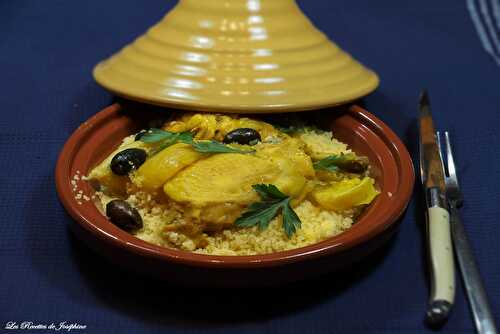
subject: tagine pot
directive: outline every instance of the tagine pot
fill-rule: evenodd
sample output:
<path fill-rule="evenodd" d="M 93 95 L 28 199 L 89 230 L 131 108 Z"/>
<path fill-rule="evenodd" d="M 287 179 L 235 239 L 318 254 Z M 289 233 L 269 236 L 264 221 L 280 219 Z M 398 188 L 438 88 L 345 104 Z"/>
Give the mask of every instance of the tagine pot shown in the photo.
<path fill-rule="evenodd" d="M 346 103 L 367 95 L 377 87 L 379 82 L 377 75 L 355 60 L 315 27 L 303 13 L 294 0 L 180 0 L 176 6 L 159 22 L 141 36 L 108 59 L 101 62 L 95 67 L 93 74 L 98 83 L 113 93 L 129 99 L 172 108 L 231 113 L 260 113 L 298 111 L 323 108 Z"/>

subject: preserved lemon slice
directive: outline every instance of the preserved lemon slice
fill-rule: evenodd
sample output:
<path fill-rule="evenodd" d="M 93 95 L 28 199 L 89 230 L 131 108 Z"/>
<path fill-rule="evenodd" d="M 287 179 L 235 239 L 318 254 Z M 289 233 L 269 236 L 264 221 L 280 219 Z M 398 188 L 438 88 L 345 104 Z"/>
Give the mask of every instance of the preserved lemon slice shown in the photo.
<path fill-rule="evenodd" d="M 368 176 L 362 179 L 356 178 L 343 180 L 339 182 L 332 183 L 331 185 L 318 187 L 312 192 L 311 196 L 318 204 L 327 209 L 338 211 L 346 210 L 360 205 L 369 204 L 379 193 L 374 186 L 374 180 Z"/>
<path fill-rule="evenodd" d="M 184 168 L 192 164 L 204 156 L 203 154 L 195 151 L 190 145 L 182 143 L 178 143 L 164 149 L 147 160 L 136 172 L 131 175 L 132 182 L 138 187 L 149 191 L 153 191 L 163 186 L 165 182 L 171 178 Z"/>

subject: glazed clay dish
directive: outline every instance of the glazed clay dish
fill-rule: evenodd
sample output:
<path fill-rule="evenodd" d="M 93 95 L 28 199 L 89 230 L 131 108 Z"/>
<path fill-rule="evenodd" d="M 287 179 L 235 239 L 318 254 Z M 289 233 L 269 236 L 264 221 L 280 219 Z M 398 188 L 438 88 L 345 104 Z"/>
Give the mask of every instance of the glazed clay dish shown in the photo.
<path fill-rule="evenodd" d="M 307 191 L 313 204 L 301 197 L 301 189 L 308 188 L 304 177 L 287 169 L 286 178 L 277 174 L 275 180 L 290 198 L 281 197 L 278 205 L 281 210 L 284 232 L 277 228 L 278 221 L 270 222 L 275 231 L 266 234 L 255 226 L 253 231 L 262 239 L 255 239 L 250 230 L 240 228 L 235 231 L 245 238 L 243 251 L 223 239 L 234 230 L 232 217 L 230 231 L 218 232 L 227 222 L 210 218 L 210 211 L 201 211 L 201 223 L 190 224 L 194 216 L 184 220 L 182 224 L 170 224 L 160 231 L 170 237 L 170 243 L 165 244 L 153 241 L 120 225 L 109 205 L 126 201 L 110 198 L 103 200 L 103 192 L 96 180 L 112 187 L 125 177 L 112 174 L 121 173 L 116 163 L 108 174 L 111 158 L 118 155 L 116 150 L 122 139 L 150 126 L 152 119 L 170 118 L 170 129 L 182 129 L 182 119 L 172 119 L 172 111 L 165 110 L 149 112 L 150 107 L 139 105 L 123 107 L 116 104 L 101 111 L 78 128 L 63 148 L 56 169 L 57 190 L 63 204 L 76 221 L 73 227 L 76 234 L 94 249 L 114 261 L 138 271 L 154 275 L 172 281 L 202 285 L 240 286 L 296 280 L 341 267 L 362 257 L 388 239 L 395 229 L 397 220 L 406 208 L 413 186 L 414 176 L 411 161 L 405 147 L 389 128 L 375 117 L 357 106 L 335 110 L 322 110 L 308 114 L 308 119 L 314 119 L 333 132 L 335 138 L 348 145 L 353 152 L 339 155 L 345 163 L 347 157 L 356 160 L 355 171 L 351 164 L 338 165 L 347 170 L 346 174 L 340 173 L 337 165 L 333 171 L 342 177 L 325 186 L 320 172 L 316 171 L 320 178 L 309 181 L 316 188 Z M 157 181 L 154 162 L 166 155 L 168 162 L 180 150 L 191 150 L 187 156 L 183 153 L 182 159 L 193 159 L 164 186 L 168 204 L 179 197 L 198 201 L 214 195 L 208 192 L 206 197 L 191 189 L 211 178 L 209 184 L 220 185 L 216 177 L 223 179 L 225 174 L 203 174 L 208 169 L 216 172 L 218 166 L 234 165 L 240 172 L 234 172 L 233 180 L 222 183 L 222 188 L 213 190 L 225 196 L 234 196 L 233 186 L 239 174 L 244 181 L 260 168 L 263 174 L 256 181 L 268 176 L 262 159 L 284 161 L 277 152 L 289 148 L 291 144 L 301 141 L 276 130 L 266 123 L 245 118 L 233 118 L 219 116 L 218 121 L 229 124 L 250 124 L 264 134 L 270 131 L 271 135 L 250 145 L 227 145 L 222 148 L 231 154 L 201 154 L 193 151 L 209 141 L 191 141 L 172 145 L 143 159 L 137 173 L 126 185 L 133 204 L 137 197 L 148 198 L 132 189 L 143 186 L 149 190 Z M 345 210 L 350 214 L 330 216 L 327 220 L 338 219 L 341 229 L 320 238 L 296 242 L 311 234 L 310 210 L 321 210 L 313 205 Z M 331 197 L 330 184 L 338 191 L 340 184 L 354 184 L 364 184 L 364 194 L 355 196 L 357 202 L 348 201 L 351 206 L 360 205 L 354 224 L 345 197 Z M 315 168 L 331 160 L 313 156 L 318 152 L 306 153 L 299 150 L 289 156 L 319 159 L 314 164 Z M 191 116 L 183 114 L 186 125 L 194 120 L 214 120 L 216 116 L 205 114 Z M 140 137 L 156 138 L 157 134 L 172 134 L 164 129 L 153 134 L 149 131 L 132 141 L 134 147 L 141 144 Z M 270 199 L 260 193 L 267 189 L 269 197 L 272 189 L 262 184 L 260 188 L 253 186 L 263 202 Z M 319 136 L 314 131 L 299 135 L 306 142 Z M 250 189 L 242 194 L 252 199 L 258 199 L 249 185 L 242 184 Z M 175 243 L 183 233 L 192 237 L 183 243 Z M 360 171 L 358 156 L 370 162 Z M 300 159 L 291 161 L 295 169 L 304 165 Z M 193 226 L 206 228 L 193 237 Z M 277 143 L 271 133 L 277 133 L 285 144 Z M 243 218 L 245 213 L 234 223 L 243 222 L 242 226 L 251 226 Z M 189 184 L 196 173 L 200 174 L 197 184 Z M 270 246 L 264 246 L 271 233 L 275 233 Z M 141 219 L 141 230 L 150 230 L 154 224 L 143 227 Z M 146 154 L 144 150 L 135 148 L 127 150 Z M 204 275 L 203 283 L 197 280 L 198 274 Z M 257 244 L 250 247 L 250 240 L 258 240 Z M 301 225 L 299 216 L 308 218 Z M 288 240 L 294 240 L 295 246 L 287 245 Z M 321 211 L 322 220 L 329 212 Z M 252 172 L 247 176 L 244 171 L 245 167 Z M 299 225 L 292 224 L 294 215 Z M 117 152 L 124 152 L 123 144 Z M 217 151 L 222 144 L 215 143 Z M 231 137 L 230 131 L 223 140 Z M 277 196 L 287 196 L 279 191 Z M 268 162 L 270 170 L 275 168 Z M 118 190 L 124 192 L 124 186 Z M 186 224 L 190 232 L 186 233 Z"/>

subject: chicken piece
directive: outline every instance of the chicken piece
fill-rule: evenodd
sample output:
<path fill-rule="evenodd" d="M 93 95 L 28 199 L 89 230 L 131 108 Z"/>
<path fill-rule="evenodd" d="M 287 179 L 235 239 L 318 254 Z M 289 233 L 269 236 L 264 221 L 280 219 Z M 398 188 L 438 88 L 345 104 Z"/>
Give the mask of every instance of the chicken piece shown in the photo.
<path fill-rule="evenodd" d="M 173 200 L 183 204 L 185 208 L 184 213 L 189 219 L 193 219 L 193 223 L 199 223 L 204 224 L 207 230 L 214 230 L 233 223 L 247 205 L 260 200 L 251 185 L 264 183 L 276 185 L 280 190 L 293 198 L 301 195 L 306 184 L 306 179 L 291 162 L 278 155 L 274 157 L 265 159 L 254 155 L 232 154 L 219 154 L 197 162 L 180 172 L 173 178 L 166 182 L 164 189 L 167 196 Z"/>
<path fill-rule="evenodd" d="M 252 184 L 265 183 L 272 183 L 280 176 L 281 172 L 273 163 L 252 155 L 236 154 L 218 154 L 209 157 L 196 163 L 180 172 L 165 184 L 164 189 L 165 193 L 174 201 L 188 203 L 199 208 L 211 204 L 228 202 L 229 203 L 247 204 L 258 200 L 258 195 L 252 190 Z"/>
<path fill-rule="evenodd" d="M 277 158 L 286 160 L 293 164 L 293 168 L 295 169 L 305 177 L 309 179 L 314 178 L 315 172 L 311 158 L 304 152 L 302 142 L 293 138 L 288 138 L 279 143 L 269 144 L 263 144 L 256 147 L 257 150 L 256 155 L 265 159 L 270 159 Z"/>
<path fill-rule="evenodd" d="M 173 132 L 182 132 L 189 131 L 193 133 L 196 139 L 213 139 L 218 141 L 222 141 L 225 135 L 231 131 L 240 128 L 251 128 L 259 132 L 263 140 L 269 137 L 275 137 L 280 135 L 278 131 L 271 125 L 267 123 L 247 118 L 239 118 L 236 116 L 228 116 L 217 114 L 196 114 L 188 113 L 181 116 L 177 119 L 166 123 L 163 127 L 165 130 Z"/>
<path fill-rule="evenodd" d="M 302 201 L 306 199 L 309 194 L 313 191 L 317 184 L 317 182 L 313 180 L 307 180 L 304 186 L 301 191 L 296 197 L 292 199 L 290 203 L 292 207 L 297 207 Z"/>
<path fill-rule="evenodd" d="M 216 115 L 210 114 L 198 114 L 186 113 L 181 116 L 177 119 L 166 123 L 163 127 L 163 129 L 168 131 L 175 132 L 184 132 L 189 131 L 195 134 L 195 139 L 213 139 L 215 135 L 217 128 L 217 122 Z"/>
<path fill-rule="evenodd" d="M 187 224 L 194 224 L 200 226 L 200 231 L 217 231 L 232 225 L 236 219 L 240 216 L 245 207 L 244 205 L 233 203 L 218 203 L 214 204 L 210 204 L 200 208 L 187 205 L 183 214 Z"/>
<path fill-rule="evenodd" d="M 236 219 L 240 216 L 245 207 L 245 206 L 239 204 L 233 203 L 220 203 L 206 206 L 201 210 L 200 215 L 203 219 L 199 219 L 206 223 L 205 229 L 209 231 L 216 231 L 221 229 L 225 226 L 229 226 L 233 224 Z"/>
<path fill-rule="evenodd" d="M 129 177 L 125 175 L 123 176 L 114 174 L 110 167 L 111 161 L 116 154 L 126 149 L 133 148 L 140 148 L 147 151 L 150 149 L 150 145 L 139 141 L 134 141 L 132 137 L 127 137 L 122 144 L 97 166 L 93 168 L 87 177 L 90 182 L 95 184 L 97 188 L 102 188 L 101 190 L 107 193 L 107 194 L 121 196 L 126 194 L 126 184 L 130 181 Z"/>
<path fill-rule="evenodd" d="M 204 156 L 203 154 L 195 151 L 190 145 L 182 143 L 177 143 L 160 151 L 160 152 L 148 159 L 136 172 L 131 175 L 132 182 L 139 188 L 144 189 L 150 192 L 153 192 L 162 187 L 166 181 L 173 177 L 177 173 L 184 168 L 192 164 Z"/>

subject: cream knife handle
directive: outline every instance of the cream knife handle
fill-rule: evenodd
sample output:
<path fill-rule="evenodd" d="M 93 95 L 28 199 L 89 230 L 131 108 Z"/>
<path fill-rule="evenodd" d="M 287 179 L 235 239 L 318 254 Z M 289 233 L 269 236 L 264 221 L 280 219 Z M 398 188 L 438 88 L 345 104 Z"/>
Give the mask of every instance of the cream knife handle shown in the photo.
<path fill-rule="evenodd" d="M 447 319 L 454 301 L 455 291 L 455 274 L 449 216 L 448 211 L 438 206 L 428 207 L 428 231 L 429 253 L 431 277 L 431 294 L 426 315 L 426 319 L 429 324 L 437 326 L 443 324 Z"/>
<path fill-rule="evenodd" d="M 493 315 L 491 311 L 485 289 L 475 260 L 461 220 L 458 211 L 454 205 L 450 205 L 451 219 L 451 227 L 455 250 L 469 302 L 473 315 L 477 333 L 482 334 L 497 334 L 497 331 Z"/>

